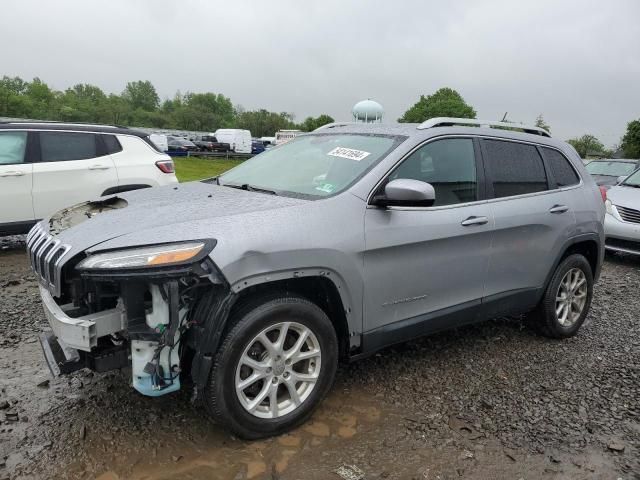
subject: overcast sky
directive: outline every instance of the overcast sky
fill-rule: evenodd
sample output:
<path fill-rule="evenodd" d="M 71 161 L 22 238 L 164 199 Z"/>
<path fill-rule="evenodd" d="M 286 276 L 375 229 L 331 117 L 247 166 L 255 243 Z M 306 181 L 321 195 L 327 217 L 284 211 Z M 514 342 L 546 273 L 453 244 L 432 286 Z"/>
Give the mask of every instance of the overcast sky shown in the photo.
<path fill-rule="evenodd" d="M 591 132 L 608 146 L 619 142 L 629 120 L 640 118 L 640 0 L 551 0 L 523 1 L 327 0 L 317 1 L 103 0 L 3 0 L 0 21 L 0 75 L 17 75 L 27 79 L 37 76 L 59 90 L 77 83 L 93 83 L 108 92 L 120 92 L 128 80 L 151 80 L 162 98 L 173 96 L 177 90 L 222 93 L 247 109 L 263 108 L 294 113 L 297 120 L 327 112 L 337 120 L 349 120 L 352 105 L 363 98 L 373 98 L 385 106 L 385 121 L 394 121 L 423 94 L 429 94 L 446 85 L 455 89 L 477 110 L 480 119 L 500 119 L 507 110 L 509 120 L 533 123 L 540 112 L 552 128 L 552 134 L 564 139 Z"/>

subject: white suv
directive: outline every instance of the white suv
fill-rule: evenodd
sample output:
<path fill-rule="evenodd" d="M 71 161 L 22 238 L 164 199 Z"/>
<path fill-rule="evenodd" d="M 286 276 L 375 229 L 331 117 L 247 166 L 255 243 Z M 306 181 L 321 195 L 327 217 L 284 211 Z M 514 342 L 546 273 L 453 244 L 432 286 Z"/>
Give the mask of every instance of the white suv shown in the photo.
<path fill-rule="evenodd" d="M 50 123 L 12 123 L 0 123 L 0 235 L 25 233 L 39 220 L 62 208 L 102 196 L 137 189 L 177 183 L 172 159 L 156 147 L 146 133 L 119 127 L 78 124 Z"/>

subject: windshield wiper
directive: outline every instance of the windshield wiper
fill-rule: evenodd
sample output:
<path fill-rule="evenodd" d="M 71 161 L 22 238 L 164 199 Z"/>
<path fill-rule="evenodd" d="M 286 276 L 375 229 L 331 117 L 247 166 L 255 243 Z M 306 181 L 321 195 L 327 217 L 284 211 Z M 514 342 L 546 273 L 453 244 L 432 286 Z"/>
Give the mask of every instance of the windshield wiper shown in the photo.
<path fill-rule="evenodd" d="M 231 184 L 227 183 L 223 184 L 219 183 L 219 185 L 249 191 L 269 194 L 278 196 L 278 193 L 275 191 L 254 186 L 245 183 L 240 185 L 236 184 Z"/>

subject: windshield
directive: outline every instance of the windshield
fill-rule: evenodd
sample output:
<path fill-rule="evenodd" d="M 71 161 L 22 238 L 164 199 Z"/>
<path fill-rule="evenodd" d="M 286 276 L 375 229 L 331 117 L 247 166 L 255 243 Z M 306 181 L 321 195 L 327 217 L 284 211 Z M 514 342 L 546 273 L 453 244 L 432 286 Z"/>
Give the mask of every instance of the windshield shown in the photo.
<path fill-rule="evenodd" d="M 600 175 L 616 177 L 622 176 L 626 176 L 632 173 L 636 167 L 636 163 L 626 162 L 604 161 L 593 161 L 586 165 L 586 168 L 589 173 L 593 175 Z"/>
<path fill-rule="evenodd" d="M 640 187 L 640 169 L 634 173 L 626 179 L 624 181 L 621 185 L 627 185 L 636 187 Z"/>
<path fill-rule="evenodd" d="M 281 146 L 268 150 L 248 160 L 219 177 L 220 184 L 244 185 L 274 191 L 279 194 L 308 197 L 324 197 L 336 194 L 346 189 L 369 169 L 383 158 L 406 137 L 357 134 L 316 134 L 300 136 Z"/>

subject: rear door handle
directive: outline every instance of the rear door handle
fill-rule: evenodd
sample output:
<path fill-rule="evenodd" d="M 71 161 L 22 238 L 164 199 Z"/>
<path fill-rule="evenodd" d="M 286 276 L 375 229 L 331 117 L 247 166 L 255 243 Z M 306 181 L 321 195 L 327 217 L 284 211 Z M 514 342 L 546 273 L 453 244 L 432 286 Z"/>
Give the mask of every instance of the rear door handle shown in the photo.
<path fill-rule="evenodd" d="M 472 216 L 461 222 L 462 226 L 483 225 L 488 223 L 488 218 L 484 216 Z"/>
<path fill-rule="evenodd" d="M 0 177 L 4 177 L 15 176 L 13 177 L 24 176 L 25 174 L 25 173 L 21 171 L 10 171 L 6 172 L 0 173 Z"/>
<path fill-rule="evenodd" d="M 559 214 L 567 212 L 569 209 L 569 207 L 564 205 L 554 205 L 553 207 L 549 209 L 549 212 L 555 214 Z"/>
<path fill-rule="evenodd" d="M 89 170 L 106 170 L 110 168 L 109 166 L 103 165 L 93 165 L 89 167 Z"/>

